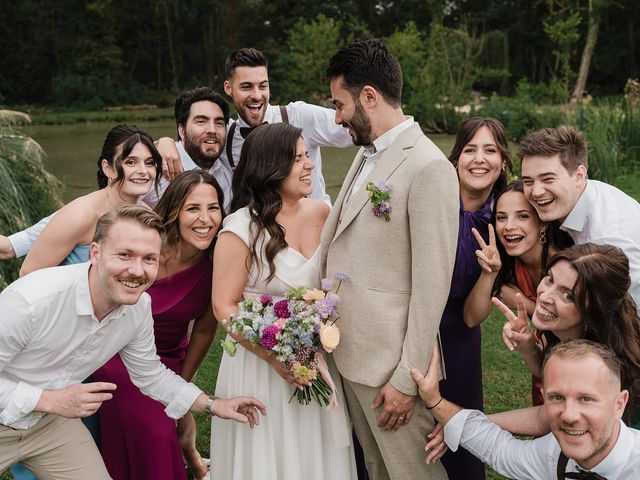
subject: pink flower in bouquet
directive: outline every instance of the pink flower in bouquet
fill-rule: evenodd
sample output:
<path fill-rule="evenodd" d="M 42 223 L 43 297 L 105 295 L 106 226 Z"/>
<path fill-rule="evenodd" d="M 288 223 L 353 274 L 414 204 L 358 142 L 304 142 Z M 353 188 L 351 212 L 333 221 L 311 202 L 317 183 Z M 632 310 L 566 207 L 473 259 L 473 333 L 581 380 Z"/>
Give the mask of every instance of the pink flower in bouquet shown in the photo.
<path fill-rule="evenodd" d="M 274 304 L 274 312 L 277 316 L 278 318 L 287 319 L 291 317 L 291 314 L 288 307 L 288 301 L 286 300 L 280 300 Z"/>
<path fill-rule="evenodd" d="M 277 344 L 277 335 L 281 330 L 274 324 L 264 327 L 260 340 L 260 345 L 269 350 L 273 349 Z"/>
<path fill-rule="evenodd" d="M 268 294 L 264 294 L 259 297 L 260 304 L 261 303 L 264 305 L 272 305 L 273 301 L 272 296 Z"/>

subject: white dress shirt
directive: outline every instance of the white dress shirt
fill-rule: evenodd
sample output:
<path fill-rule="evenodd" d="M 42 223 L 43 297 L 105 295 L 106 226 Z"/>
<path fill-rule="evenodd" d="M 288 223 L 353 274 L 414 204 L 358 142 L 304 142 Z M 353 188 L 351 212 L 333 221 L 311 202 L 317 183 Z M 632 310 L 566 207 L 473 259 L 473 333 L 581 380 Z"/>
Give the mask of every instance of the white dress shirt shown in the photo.
<path fill-rule="evenodd" d="M 343 147 L 354 146 L 347 129 L 335 123 L 335 110 L 299 101 L 290 103 L 286 107 L 289 123 L 294 126 L 303 129 L 302 133 L 309 156 L 315 166 L 311 176 L 313 190 L 310 198 L 319 199 L 331 206 L 330 196 L 326 193 L 325 183 L 322 173 L 322 161 L 320 147 Z M 232 153 L 235 165 L 237 165 L 240 157 L 241 148 L 244 141 L 240 132 L 240 127 L 248 127 L 247 123 L 239 117 L 232 142 Z M 282 123 L 282 118 L 279 106 L 268 105 L 265 114 L 264 121 L 271 123 Z M 222 157 L 226 158 L 226 148 Z"/>
<path fill-rule="evenodd" d="M 194 385 L 187 382 L 166 368 L 160 361 L 155 348 L 150 297 L 145 292 L 135 305 L 121 305 L 99 322 L 94 314 L 88 283 L 89 262 L 75 265 L 42 269 L 25 276 L 13 283 L 0 294 L 0 424 L 16 429 L 27 429 L 35 425 L 44 414 L 33 412 L 43 390 L 57 390 L 82 381 L 119 352 L 133 382 L 146 395 L 167 405 L 165 412 L 171 418 L 180 418 L 189 410 L 202 391 Z"/>
<path fill-rule="evenodd" d="M 365 147 L 364 156 L 365 160 L 358 174 L 354 180 L 346 200 L 347 203 L 354 192 L 363 187 L 364 182 L 374 168 L 377 162 L 387 148 L 393 143 L 400 133 L 409 128 L 415 123 L 413 117 L 409 116 L 405 120 L 383 134 L 373 141 L 373 145 L 369 148 Z"/>
<path fill-rule="evenodd" d="M 224 197 L 224 205 L 225 212 L 229 212 L 229 208 L 232 200 L 232 184 L 233 170 L 229 164 L 227 159 L 221 155 L 214 163 L 208 171 L 217 181 L 223 191 Z M 147 195 L 143 197 L 143 201 L 149 205 L 154 206 L 167 189 L 169 182 L 163 175 L 158 186 L 158 194 L 154 187 Z M 186 151 L 182 142 L 177 140 L 176 145 L 184 171 L 200 169 Z"/>
<path fill-rule="evenodd" d="M 620 248 L 629 259 L 631 282 L 629 293 L 633 296 L 640 312 L 640 204 L 634 199 L 615 187 L 611 185 L 595 180 L 588 180 L 586 188 L 570 213 L 561 226 L 573 239 L 576 244 L 581 244 L 589 242 L 600 244 L 610 244 Z"/>
<path fill-rule="evenodd" d="M 458 446 L 462 446 L 472 454 L 501 474 L 509 478 L 539 480 L 549 479 L 553 480 L 557 478 L 557 467 L 560 451 L 559 445 L 552 433 L 533 440 L 518 440 L 487 418 L 482 412 L 475 410 L 462 410 L 444 426 L 445 442 L 452 451 L 457 451 Z M 600 463 L 590 470 L 610 480 L 631 480 L 640 478 L 640 431 L 627 427 L 621 420 L 620 425 L 620 434 L 614 447 Z M 566 472 L 578 472 L 578 466 L 574 460 L 569 459 Z"/>

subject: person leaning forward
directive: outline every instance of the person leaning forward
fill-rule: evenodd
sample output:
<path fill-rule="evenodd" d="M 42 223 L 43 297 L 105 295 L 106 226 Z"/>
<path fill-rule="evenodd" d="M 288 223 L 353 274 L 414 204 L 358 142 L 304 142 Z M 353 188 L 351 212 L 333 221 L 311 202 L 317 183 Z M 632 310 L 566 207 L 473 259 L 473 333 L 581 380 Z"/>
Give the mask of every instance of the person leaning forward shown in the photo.
<path fill-rule="evenodd" d="M 630 480 L 640 478 L 640 431 L 627 427 L 621 419 L 629 397 L 628 391 L 621 389 L 620 361 L 608 346 L 583 339 L 560 343 L 552 348 L 543 363 L 543 384 L 544 408 L 551 426 L 551 433 L 534 440 L 518 440 L 488 419 L 481 411 L 465 410 L 443 398 L 439 391 L 437 371 L 433 366 L 437 364 L 437 353 L 432 356 L 432 361 L 425 377 L 418 369 L 412 369 L 412 375 L 419 387 L 419 394 L 435 418 L 444 425 L 445 443 L 453 450 L 463 447 L 501 474 L 514 479 L 530 480 L 576 478 L 583 479 Z"/>
<path fill-rule="evenodd" d="M 185 381 L 162 365 L 156 354 L 149 296 L 144 292 L 156 278 L 164 229 L 160 217 L 144 207 L 124 206 L 100 218 L 90 250 L 90 263 L 38 270 L 14 282 L 0 294 L 0 473 L 16 462 L 21 462 L 40 478 L 82 480 L 87 479 L 98 480 L 110 478 L 95 444 L 78 418 L 94 413 L 116 388 L 115 384 L 103 382 L 84 384 L 79 383 L 116 353 L 120 354 L 134 383 L 147 395 L 167 405 L 165 412 L 172 418 L 181 418 L 187 411 L 204 412 L 252 425 L 258 424 L 258 411 L 265 415 L 264 406 L 254 398 L 238 397 L 225 400 L 208 396 L 194 385 Z"/>

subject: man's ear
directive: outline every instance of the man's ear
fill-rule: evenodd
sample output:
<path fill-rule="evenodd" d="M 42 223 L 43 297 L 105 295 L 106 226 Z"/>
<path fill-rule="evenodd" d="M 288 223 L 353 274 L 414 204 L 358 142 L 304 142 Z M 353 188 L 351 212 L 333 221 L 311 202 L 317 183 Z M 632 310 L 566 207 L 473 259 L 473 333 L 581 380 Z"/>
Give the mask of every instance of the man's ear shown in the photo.
<path fill-rule="evenodd" d="M 90 260 L 92 265 L 96 265 L 98 262 L 101 254 L 100 245 L 96 242 L 92 242 L 90 246 L 90 250 L 89 254 Z"/>
<path fill-rule="evenodd" d="M 623 390 L 617 394 L 615 407 L 616 409 L 616 418 L 622 418 L 626 406 L 629 398 L 629 394 L 628 390 Z"/>
<path fill-rule="evenodd" d="M 228 81 L 230 80 L 225 80 L 223 86 L 224 92 L 230 97 L 232 97 L 232 92 L 231 83 Z"/>
<path fill-rule="evenodd" d="M 375 88 L 366 84 L 362 89 L 360 93 L 360 101 L 363 106 L 368 107 L 374 107 L 378 103 L 379 99 L 379 94 Z"/>
<path fill-rule="evenodd" d="M 581 186 L 585 183 L 588 178 L 587 169 L 584 165 L 579 165 L 576 170 L 575 174 L 574 175 L 578 184 Z"/>
<path fill-rule="evenodd" d="M 181 141 L 184 145 L 185 134 L 185 130 L 183 125 L 181 124 L 179 125 L 178 126 L 178 134 Z"/>

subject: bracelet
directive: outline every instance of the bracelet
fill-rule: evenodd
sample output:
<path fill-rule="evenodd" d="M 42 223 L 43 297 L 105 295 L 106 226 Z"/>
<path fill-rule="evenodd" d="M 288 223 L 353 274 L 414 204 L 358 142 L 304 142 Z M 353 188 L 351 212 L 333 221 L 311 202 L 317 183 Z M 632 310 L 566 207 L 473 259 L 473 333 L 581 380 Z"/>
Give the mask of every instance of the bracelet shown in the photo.
<path fill-rule="evenodd" d="M 443 398 L 442 395 L 440 399 L 438 402 L 437 401 L 435 405 L 431 406 L 432 407 L 427 406 L 425 407 L 429 410 L 431 410 L 435 408 L 442 402 Z"/>
<path fill-rule="evenodd" d="M 213 395 L 209 395 L 208 399 L 206 400 L 205 407 L 205 413 L 213 417 L 215 415 L 211 409 L 214 402 L 214 401 L 218 399 L 219 397 Z"/>

